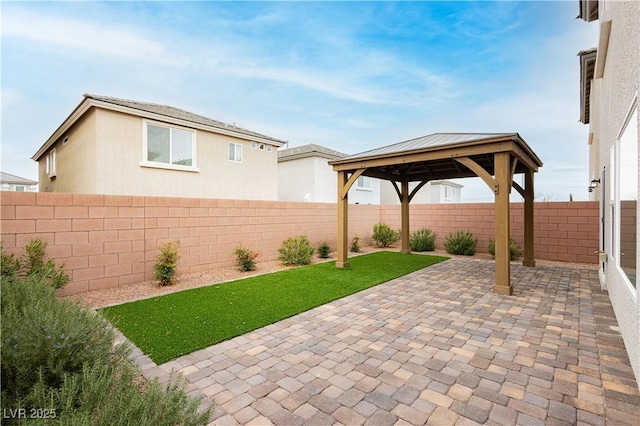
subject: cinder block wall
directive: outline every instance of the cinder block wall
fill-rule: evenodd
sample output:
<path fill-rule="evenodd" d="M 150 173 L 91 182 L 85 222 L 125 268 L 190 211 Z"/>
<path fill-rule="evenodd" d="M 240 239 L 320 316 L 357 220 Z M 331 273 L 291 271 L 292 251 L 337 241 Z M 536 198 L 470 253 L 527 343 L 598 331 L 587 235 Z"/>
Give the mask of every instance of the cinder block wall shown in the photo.
<path fill-rule="evenodd" d="M 332 247 L 336 247 L 337 212 L 335 203 L 315 203 L 94 195 L 55 193 L 28 193 L 1 192 L 0 234 L 5 252 L 20 254 L 24 245 L 34 238 L 40 237 L 49 243 L 48 255 L 64 265 L 73 280 L 63 291 L 68 294 L 115 287 L 151 279 L 158 245 L 178 239 L 180 246 L 180 273 L 192 273 L 233 265 L 232 250 L 241 245 L 261 253 L 260 261 L 277 260 L 277 250 L 285 238 L 303 234 L 307 235 L 315 247 L 325 240 Z M 598 206 L 596 202 L 576 202 L 572 203 L 536 203 L 536 258 L 596 263 L 597 258 L 593 253 L 598 243 Z M 446 234 L 456 229 L 469 229 L 479 237 L 479 251 L 486 251 L 488 240 L 493 231 L 493 204 L 455 204 L 449 205 L 411 205 L 411 228 L 430 227 L 439 234 L 437 243 L 440 248 Z M 396 228 L 400 228 L 400 206 L 349 205 L 349 234 L 359 236 L 363 245 L 370 245 L 373 224 L 383 221 Z M 516 240 L 522 244 L 522 204 L 513 204 L 512 209 L 512 231 Z"/>
<path fill-rule="evenodd" d="M 534 210 L 535 250 L 535 258 L 571 262 L 597 263 L 598 236 L 599 230 L 598 202 L 536 202 Z M 444 240 L 447 234 L 458 229 L 471 231 L 478 239 L 478 252 L 487 252 L 489 240 L 494 235 L 495 221 L 494 215 L 495 211 L 493 203 L 476 203 L 474 204 L 418 204 L 410 206 L 410 230 L 416 230 L 425 226 L 437 233 L 436 244 L 437 248 L 444 248 Z M 511 203 L 510 208 L 510 224 L 511 236 L 522 246 L 524 239 L 524 203 Z M 381 220 L 395 228 L 401 228 L 399 206 L 381 206 Z"/>

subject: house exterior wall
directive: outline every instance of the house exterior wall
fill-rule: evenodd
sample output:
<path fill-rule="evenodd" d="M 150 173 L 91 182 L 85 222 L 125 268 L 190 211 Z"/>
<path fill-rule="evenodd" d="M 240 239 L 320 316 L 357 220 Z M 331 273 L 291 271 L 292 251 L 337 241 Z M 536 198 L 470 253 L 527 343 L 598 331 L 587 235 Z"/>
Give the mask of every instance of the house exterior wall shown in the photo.
<path fill-rule="evenodd" d="M 328 165 L 328 159 L 316 157 L 314 160 L 314 182 L 315 202 L 319 202 L 336 203 L 337 197 L 337 173 L 333 171 L 332 167 Z"/>
<path fill-rule="evenodd" d="M 335 174 L 327 164 L 326 159 L 315 157 L 307 157 L 278 163 L 278 200 L 285 201 L 324 202 L 336 202 L 337 178 Z"/>
<path fill-rule="evenodd" d="M 429 182 L 416 193 L 411 202 L 413 204 L 450 203 L 457 203 L 461 202 L 461 192 L 462 186 L 455 185 L 451 185 L 446 182 L 437 181 Z M 395 190 L 389 181 L 381 181 L 381 204 L 401 204 Z M 455 196 L 451 197 L 445 197 L 445 186 L 452 188 L 456 188 Z M 409 182 L 409 189 L 410 193 L 420 183 L 418 182 Z"/>
<path fill-rule="evenodd" d="M 252 149 L 249 141 L 195 129 L 196 147 L 195 151 L 197 171 L 189 171 L 143 166 L 143 137 L 146 120 L 137 116 L 93 107 L 69 132 L 69 143 L 63 147 L 61 140 L 55 144 L 57 159 L 57 177 L 53 180 L 46 177 L 45 192 L 61 192 L 93 194 L 175 196 L 235 199 L 277 200 L 277 151 L 275 147 L 271 150 Z M 228 161 L 228 144 L 231 142 L 243 145 L 243 159 L 240 163 Z M 43 158 L 40 162 L 40 178 L 45 178 Z"/>
<path fill-rule="evenodd" d="M 611 156 L 612 150 L 629 114 L 633 99 L 637 99 L 640 81 L 640 31 L 638 25 L 640 21 L 640 2 L 616 2 L 612 2 L 600 3 L 599 22 L 602 38 L 602 28 L 606 21 L 611 20 L 611 28 L 605 65 L 601 81 L 596 83 L 598 95 L 595 114 L 598 120 L 598 137 L 599 141 L 598 160 L 594 159 L 594 167 L 606 168 L 607 181 L 604 186 L 604 193 L 601 199 L 604 215 L 604 248 L 608 255 L 608 260 L 603 264 L 600 275 L 603 286 L 607 290 L 614 309 L 636 378 L 640 381 L 640 294 L 627 281 L 622 271 L 616 264 L 615 256 L 619 254 L 613 246 L 617 243 L 611 238 L 619 236 L 623 245 L 632 234 L 634 227 L 625 228 L 628 224 L 623 216 L 623 224 L 615 223 L 616 212 L 612 214 L 612 205 L 616 208 L 612 182 L 614 173 L 619 164 Z M 633 252 L 636 266 L 640 261 L 637 248 L 640 235 L 637 228 L 638 218 L 638 201 L 636 200 L 632 209 L 627 205 L 621 205 L 621 214 L 628 209 L 632 216 L 625 219 L 635 221 L 635 242 L 636 248 Z M 637 130 L 640 125 L 637 119 L 628 125 L 636 128 L 636 135 L 640 134 Z M 636 151 L 639 161 L 640 154 Z"/>
<path fill-rule="evenodd" d="M 91 109 L 66 132 L 38 162 L 40 188 L 40 192 L 61 192 L 96 193 L 98 174 L 95 170 L 98 166 L 98 148 L 94 142 L 96 138 L 96 129 L 97 113 L 96 109 Z M 56 177 L 54 178 L 48 176 L 45 170 L 46 158 L 54 148 L 56 152 Z M 67 144 L 63 143 L 67 137 Z"/>
<path fill-rule="evenodd" d="M 278 199 L 282 201 L 294 201 L 335 203 L 337 199 L 337 174 L 329 164 L 327 159 L 319 156 L 308 156 L 278 163 Z M 380 204 L 380 180 L 371 178 L 371 190 L 358 188 L 355 183 L 348 192 L 350 204 Z"/>
<path fill-rule="evenodd" d="M 284 239 L 305 233 L 316 247 L 325 240 L 335 250 L 337 229 L 337 204 L 271 201 L 97 195 L 62 193 L 12 193 L 4 193 L 0 200 L 2 223 L 0 236 L 5 252 L 21 254 L 21 248 L 34 238 L 41 238 L 49 243 L 48 255 L 59 263 L 64 263 L 72 281 L 64 290 L 64 295 L 120 286 L 152 279 L 154 260 L 159 244 L 178 239 L 180 246 L 179 273 L 194 273 L 233 265 L 232 250 L 241 245 L 261 253 L 259 261 L 277 260 L 277 249 Z M 536 258 L 596 263 L 597 259 L 594 250 L 598 243 L 598 207 L 596 202 L 553 203 L 536 203 Z M 479 237 L 479 252 L 485 251 L 494 226 L 493 204 L 427 204 L 411 206 L 411 230 L 430 226 L 437 234 L 437 247 L 442 249 L 444 236 L 457 229 L 469 229 Z M 382 221 L 395 228 L 400 228 L 400 206 L 360 205 L 349 206 L 349 239 L 358 236 L 362 246 L 373 244 L 371 237 L 374 224 Z M 515 239 L 522 245 L 523 221 L 522 204 L 512 204 L 511 228 Z"/>
<path fill-rule="evenodd" d="M 30 192 L 37 192 L 38 190 L 38 185 L 33 185 L 15 184 L 3 183 L 1 186 L 1 190 L 4 191 Z"/>
<path fill-rule="evenodd" d="M 371 189 L 358 188 L 356 183 L 351 187 L 348 193 L 349 201 L 350 204 L 371 204 L 380 205 L 380 190 L 381 182 L 379 179 L 371 178 Z M 336 177 L 334 181 L 335 182 L 336 190 L 337 192 L 337 176 L 336 172 L 333 172 Z"/>

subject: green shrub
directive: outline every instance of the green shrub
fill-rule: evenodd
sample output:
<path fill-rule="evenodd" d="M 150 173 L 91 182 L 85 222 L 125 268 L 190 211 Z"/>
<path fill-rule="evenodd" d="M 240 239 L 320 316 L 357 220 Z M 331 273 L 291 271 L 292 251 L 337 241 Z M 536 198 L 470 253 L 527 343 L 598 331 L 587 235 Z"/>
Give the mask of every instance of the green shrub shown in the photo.
<path fill-rule="evenodd" d="M 314 249 L 311 245 L 307 235 L 301 235 L 294 238 L 289 238 L 283 241 L 278 251 L 280 254 L 278 259 L 286 265 L 306 265 L 311 263 L 313 252 L 314 254 Z"/>
<path fill-rule="evenodd" d="M 2 367 L 2 390 L 11 389 L 19 395 L 27 393 L 38 381 L 47 387 L 60 387 L 66 374 L 76 374 L 82 371 L 83 365 L 110 356 L 114 336 L 108 323 L 102 318 L 87 310 L 83 310 L 69 300 L 59 301 L 55 299 L 54 289 L 39 279 L 29 277 L 25 279 L 12 283 L 3 283 L 1 304 L 2 312 Z"/>
<path fill-rule="evenodd" d="M 516 241 L 512 238 L 509 239 L 510 260 L 515 260 L 523 254 L 523 249 L 517 245 Z M 495 240 L 492 238 L 490 238 L 488 247 L 488 251 L 491 255 L 495 257 Z"/>
<path fill-rule="evenodd" d="M 161 286 L 166 286 L 172 284 L 176 272 L 178 261 L 180 257 L 178 253 L 179 245 L 178 241 L 171 242 L 165 243 L 159 246 L 160 253 L 156 257 L 157 261 L 154 267 L 154 271 L 156 278 Z"/>
<path fill-rule="evenodd" d="M 350 247 L 350 251 L 355 253 L 359 253 L 361 250 L 359 243 L 359 238 L 358 236 L 354 236 L 352 239 Z"/>
<path fill-rule="evenodd" d="M 24 253 L 21 257 L 17 257 L 13 254 L 5 255 L 3 249 L 1 258 L 2 266 L 2 277 L 3 281 L 9 280 L 14 281 L 20 277 L 28 277 L 43 281 L 55 289 L 60 289 L 67 285 L 70 280 L 64 269 L 64 264 L 57 265 L 53 259 L 48 259 L 46 252 L 49 243 L 39 238 L 30 240 L 28 244 L 23 247 Z M 2 245 L 0 245 L 0 250 L 2 249 Z"/>
<path fill-rule="evenodd" d="M 400 240 L 402 234 L 398 231 L 393 230 L 387 225 L 383 223 L 379 223 L 374 225 L 373 234 L 373 239 L 379 247 L 388 247 L 399 240 Z"/>
<path fill-rule="evenodd" d="M 470 256 L 475 254 L 478 239 L 473 237 L 473 234 L 469 231 L 464 232 L 459 230 L 449 234 L 445 239 L 444 245 L 447 253 L 453 254 L 466 255 Z"/>
<path fill-rule="evenodd" d="M 323 242 L 319 245 L 318 250 L 318 257 L 321 258 L 325 259 L 330 257 L 330 253 L 331 251 L 330 246 L 326 243 L 328 242 Z"/>
<path fill-rule="evenodd" d="M 259 255 L 259 254 L 249 249 L 241 247 L 237 247 L 233 252 L 236 257 L 236 263 L 240 270 L 245 272 L 255 270 L 256 266 L 255 260 Z"/>
<path fill-rule="evenodd" d="M 412 251 L 422 252 L 425 251 L 435 251 L 435 242 L 436 234 L 432 230 L 427 228 L 423 228 L 412 233 L 410 240 L 410 247 Z"/>
<path fill-rule="evenodd" d="M 22 259 L 16 256 L 12 253 L 8 255 L 4 253 L 3 245 L 0 241 L 0 263 L 2 282 L 11 281 L 15 281 L 22 268 Z"/>
<path fill-rule="evenodd" d="M 0 304 L 2 338 L 0 342 L 2 401 L 3 412 L 8 413 L 19 408 L 47 408 L 49 414 L 55 414 L 55 422 L 60 424 L 123 425 L 135 424 L 152 426 L 181 424 L 186 425 L 206 425 L 210 415 L 210 410 L 198 413 L 199 401 L 191 399 L 185 394 L 183 385 L 171 379 L 165 390 L 157 381 L 148 384 L 129 357 L 130 349 L 126 344 L 114 345 L 114 332 L 106 320 L 97 314 L 70 301 L 56 299 L 54 290 L 43 278 L 25 277 L 14 282 L 2 282 Z M 45 421 L 37 424 L 49 424 Z"/>

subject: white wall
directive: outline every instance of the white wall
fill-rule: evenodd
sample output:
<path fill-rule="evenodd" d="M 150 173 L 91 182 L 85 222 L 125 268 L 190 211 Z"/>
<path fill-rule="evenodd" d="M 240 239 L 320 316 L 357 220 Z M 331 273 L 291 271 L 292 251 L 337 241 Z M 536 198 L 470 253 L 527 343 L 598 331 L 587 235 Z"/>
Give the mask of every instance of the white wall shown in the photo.
<path fill-rule="evenodd" d="M 315 199 L 315 182 L 316 178 L 314 158 L 309 157 L 290 161 L 278 162 L 278 200 L 283 201 L 292 201 L 323 202 Z"/>
<path fill-rule="evenodd" d="M 609 294 L 631 362 L 636 377 L 640 382 L 640 298 L 639 291 L 630 286 L 624 275 L 616 264 L 615 256 L 619 255 L 613 247 L 619 237 L 616 230 L 619 225 L 612 218 L 612 164 L 614 170 L 618 165 L 611 157 L 611 149 L 624 125 L 634 98 L 638 93 L 640 81 L 640 35 L 638 24 L 640 20 L 640 2 L 608 2 L 611 20 L 611 31 L 603 77 L 599 85 L 599 136 L 600 150 L 599 163 L 601 168 L 606 166 L 607 174 L 602 202 L 605 208 L 604 227 L 605 235 L 604 246 L 610 257 L 601 273 L 601 279 Z M 603 11 L 603 3 L 600 2 L 600 26 L 608 17 Z M 640 264 L 640 257 L 636 248 L 636 265 Z M 640 239 L 636 228 L 637 247 Z M 638 121 L 629 125 L 638 128 Z M 640 224 L 638 215 L 635 222 Z M 637 184 L 640 188 L 640 179 Z"/>
<path fill-rule="evenodd" d="M 379 179 L 371 178 L 371 189 L 364 189 L 358 188 L 356 183 L 351 187 L 348 193 L 349 201 L 350 204 L 375 204 L 379 205 L 381 201 L 380 194 L 380 190 L 381 182 Z M 336 186 L 337 184 L 337 176 L 336 178 Z"/>
<path fill-rule="evenodd" d="M 432 181 L 434 182 L 429 182 L 419 190 L 413 198 L 411 204 L 451 203 L 457 203 L 461 202 L 461 192 L 462 188 L 456 188 L 456 192 L 455 196 L 448 198 L 445 197 L 445 191 L 444 187 L 448 185 L 439 181 Z M 381 204 L 400 204 L 400 202 L 396 192 L 392 185 L 392 183 L 388 181 L 381 181 Z M 410 193 L 419 183 L 417 182 L 409 182 L 409 189 Z M 454 188 L 452 185 L 450 188 Z"/>

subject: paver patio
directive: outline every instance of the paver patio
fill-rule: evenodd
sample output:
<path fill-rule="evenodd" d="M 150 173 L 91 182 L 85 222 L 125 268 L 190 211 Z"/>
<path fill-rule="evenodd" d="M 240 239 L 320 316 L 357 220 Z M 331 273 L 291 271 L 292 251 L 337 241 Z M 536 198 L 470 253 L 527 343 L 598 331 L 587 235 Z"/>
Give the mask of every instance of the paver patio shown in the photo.
<path fill-rule="evenodd" d="M 530 269 L 512 263 L 513 296 L 498 296 L 491 291 L 494 278 L 494 262 L 471 259 L 452 259 L 249 333 L 158 366 L 138 352 L 136 357 L 146 377 L 166 380 L 171 370 L 182 372 L 192 395 L 204 396 L 204 404 L 216 403 L 211 424 L 290 425 L 472 425 L 476 424 L 499 425 L 636 425 L 640 424 L 640 396 L 608 297 L 600 289 L 596 270 L 538 266 Z"/>

